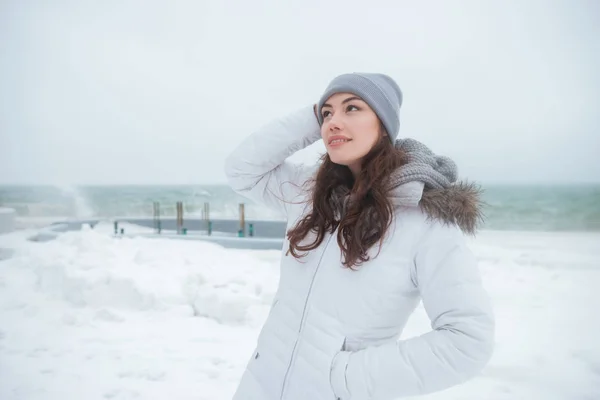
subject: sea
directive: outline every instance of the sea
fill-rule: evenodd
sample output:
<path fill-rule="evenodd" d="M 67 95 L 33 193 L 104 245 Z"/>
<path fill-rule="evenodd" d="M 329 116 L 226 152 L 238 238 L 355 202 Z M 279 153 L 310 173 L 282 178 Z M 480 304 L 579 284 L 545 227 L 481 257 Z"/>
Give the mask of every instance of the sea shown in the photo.
<path fill-rule="evenodd" d="M 282 216 L 276 212 L 254 203 L 232 191 L 227 185 L 14 185 L 0 185 L 0 207 L 10 207 L 17 211 L 16 228 L 42 227 L 58 221 L 91 218 L 105 220 L 128 217 L 152 217 L 155 202 L 159 203 L 161 216 L 166 217 L 176 216 L 177 202 L 183 203 L 184 218 L 199 218 L 204 216 L 206 203 L 208 203 L 209 217 L 223 219 L 239 219 L 240 204 L 244 204 L 246 219 L 281 220 Z M 556 185 L 495 185 L 482 185 L 485 220 L 482 229 L 491 230 L 534 231 L 600 231 L 600 184 Z"/>

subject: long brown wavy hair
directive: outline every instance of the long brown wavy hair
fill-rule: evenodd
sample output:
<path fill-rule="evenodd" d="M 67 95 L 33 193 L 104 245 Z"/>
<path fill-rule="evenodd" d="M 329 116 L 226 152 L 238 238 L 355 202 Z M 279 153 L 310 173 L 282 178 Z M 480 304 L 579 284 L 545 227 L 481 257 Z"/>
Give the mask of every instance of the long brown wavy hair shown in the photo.
<path fill-rule="evenodd" d="M 326 152 L 321 159 L 321 164 L 312 183 L 310 202 L 312 209 L 292 228 L 287 233 L 289 244 L 288 252 L 296 258 L 302 258 L 309 251 L 316 249 L 322 243 L 326 232 L 333 233 L 338 227 L 337 242 L 343 253 L 343 265 L 352 269 L 369 260 L 368 250 L 378 242 L 380 248 L 386 233 L 392 221 L 394 209 L 388 193 L 391 188 L 389 178 L 395 170 L 405 164 L 406 160 L 403 152 L 395 148 L 388 136 L 382 134 L 372 149 L 363 159 L 360 173 L 355 178 L 348 166 L 333 163 Z M 316 234 L 313 243 L 301 243 L 311 231 Z"/>

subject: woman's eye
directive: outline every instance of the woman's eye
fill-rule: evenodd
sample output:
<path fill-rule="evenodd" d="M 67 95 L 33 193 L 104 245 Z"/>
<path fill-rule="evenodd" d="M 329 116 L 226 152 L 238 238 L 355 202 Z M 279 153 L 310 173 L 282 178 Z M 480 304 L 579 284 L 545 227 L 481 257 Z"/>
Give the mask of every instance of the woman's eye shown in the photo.
<path fill-rule="evenodd" d="M 325 118 L 330 115 L 330 111 L 323 111 L 322 116 L 324 118 Z"/>
<path fill-rule="evenodd" d="M 353 105 L 348 105 L 346 109 L 346 111 L 357 111 L 360 109 L 357 106 Z"/>

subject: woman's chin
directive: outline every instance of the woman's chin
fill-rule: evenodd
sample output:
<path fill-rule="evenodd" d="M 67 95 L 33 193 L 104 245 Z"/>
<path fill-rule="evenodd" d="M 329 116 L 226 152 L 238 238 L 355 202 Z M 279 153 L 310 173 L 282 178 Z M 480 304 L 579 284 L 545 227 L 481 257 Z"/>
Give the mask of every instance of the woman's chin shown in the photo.
<path fill-rule="evenodd" d="M 340 156 L 333 155 L 329 153 L 330 158 L 332 162 L 339 165 L 348 166 L 354 163 L 355 163 L 355 159 L 353 158 L 340 157 Z"/>

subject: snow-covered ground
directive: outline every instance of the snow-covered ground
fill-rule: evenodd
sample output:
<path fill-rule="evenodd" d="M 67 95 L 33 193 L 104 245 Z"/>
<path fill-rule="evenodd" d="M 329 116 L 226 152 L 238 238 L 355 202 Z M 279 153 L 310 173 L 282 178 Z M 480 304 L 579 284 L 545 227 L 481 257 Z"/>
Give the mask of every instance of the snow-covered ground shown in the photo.
<path fill-rule="evenodd" d="M 0 236 L 0 400 L 184 399 L 230 399 L 273 298 L 278 279 L 278 251 L 227 250 L 213 244 L 196 241 L 111 237 L 113 226 L 108 224 L 79 232 L 67 232 L 54 241 L 35 243 L 24 240 L 31 232 L 22 231 Z M 600 233 L 554 233 L 482 232 L 471 245 L 478 257 L 485 283 L 493 298 L 497 317 L 497 343 L 494 358 L 480 376 L 456 388 L 418 399 L 542 399 L 547 400 L 600 399 Z M 424 311 L 419 306 L 404 334 L 405 338 L 428 331 L 429 325 Z"/>

